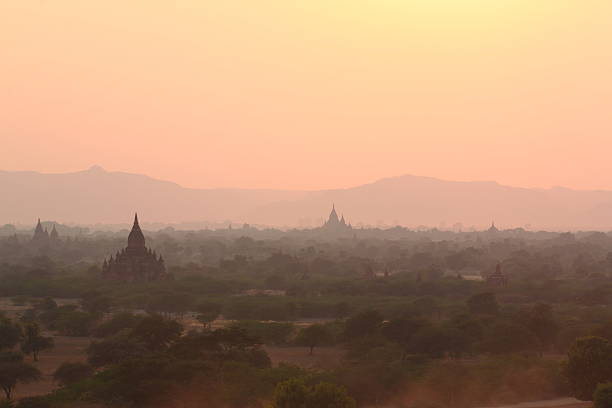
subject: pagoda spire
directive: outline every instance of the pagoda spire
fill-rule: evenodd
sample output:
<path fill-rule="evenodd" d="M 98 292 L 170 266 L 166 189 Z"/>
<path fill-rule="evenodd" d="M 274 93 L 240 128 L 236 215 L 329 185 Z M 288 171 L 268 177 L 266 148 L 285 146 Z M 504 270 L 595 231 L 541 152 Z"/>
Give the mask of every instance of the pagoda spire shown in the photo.
<path fill-rule="evenodd" d="M 328 219 L 327 224 L 333 226 L 339 224 L 339 218 L 335 209 L 335 202 L 332 206 L 332 210 L 330 214 Z"/>
<path fill-rule="evenodd" d="M 135 212 L 134 223 L 132 229 L 128 237 L 128 249 L 145 249 L 145 239 L 141 229 L 139 225 L 138 216 Z"/>
<path fill-rule="evenodd" d="M 50 238 L 55 241 L 59 239 L 59 235 L 56 228 L 56 224 L 54 223 L 50 234 Z"/>

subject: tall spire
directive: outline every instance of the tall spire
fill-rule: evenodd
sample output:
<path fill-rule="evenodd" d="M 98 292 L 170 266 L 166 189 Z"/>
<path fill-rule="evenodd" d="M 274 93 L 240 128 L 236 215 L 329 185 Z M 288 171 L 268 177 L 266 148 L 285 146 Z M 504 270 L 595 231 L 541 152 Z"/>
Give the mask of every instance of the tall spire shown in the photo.
<path fill-rule="evenodd" d="M 52 230 L 50 234 L 50 236 L 51 240 L 55 241 L 59 239 L 59 235 L 56 228 L 56 224 L 54 222 Z"/>
<path fill-rule="evenodd" d="M 491 227 L 488 230 L 488 232 L 497 232 L 499 231 L 497 227 L 496 228 L 495 224 L 493 220 Z"/>
<path fill-rule="evenodd" d="M 134 222 L 132 229 L 128 237 L 128 248 L 132 248 L 145 249 L 145 239 L 143 234 L 139 225 L 137 212 L 135 215 Z"/>
<path fill-rule="evenodd" d="M 329 225 L 336 225 L 339 223 L 339 219 L 337 213 L 335 209 L 335 204 L 333 204 L 331 213 L 330 214 L 327 223 Z"/>
<path fill-rule="evenodd" d="M 41 243 L 48 241 L 49 237 L 47 230 L 43 228 L 42 224 L 39 217 L 32 239 L 32 240 L 36 242 Z"/>

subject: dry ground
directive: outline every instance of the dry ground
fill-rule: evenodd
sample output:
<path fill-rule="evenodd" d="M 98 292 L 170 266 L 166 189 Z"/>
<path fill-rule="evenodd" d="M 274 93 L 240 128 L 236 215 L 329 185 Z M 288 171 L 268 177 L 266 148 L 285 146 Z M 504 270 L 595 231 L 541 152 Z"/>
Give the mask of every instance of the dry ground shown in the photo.
<path fill-rule="evenodd" d="M 52 378 L 54 372 L 63 362 L 77 362 L 86 360 L 85 351 L 91 340 L 90 338 L 80 337 L 54 336 L 55 346 L 53 350 L 41 353 L 40 361 L 35 363 L 31 358 L 26 358 L 28 362 L 34 364 L 43 374 L 43 380 L 35 383 L 18 385 L 15 395 L 18 398 L 30 396 L 47 394 L 57 388 Z M 343 349 L 328 347 L 315 349 L 313 355 L 309 356 L 309 349 L 304 347 L 278 347 L 266 346 L 265 348 L 275 366 L 282 361 L 308 368 L 327 369 L 337 366 L 341 361 Z"/>
<path fill-rule="evenodd" d="M 29 384 L 18 384 L 15 394 L 17 398 L 28 396 L 40 395 L 47 394 L 52 391 L 57 387 L 52 378 L 54 372 L 63 362 L 76 362 L 85 361 L 86 358 L 85 351 L 90 342 L 90 338 L 82 337 L 54 336 L 55 346 L 51 351 L 44 352 L 40 354 L 39 362 L 33 362 L 31 358 L 26 358 L 26 360 L 36 366 L 43 374 L 43 380 Z"/>
<path fill-rule="evenodd" d="M 47 394 L 57 388 L 52 378 L 53 373 L 63 362 L 77 362 L 86 360 L 85 350 L 90 342 L 90 338 L 80 337 L 54 336 L 55 346 L 53 350 L 42 353 L 39 362 L 35 363 L 30 358 L 26 359 L 40 369 L 43 374 L 43 380 L 35 383 L 18 385 L 15 394 L 16 398 Z M 305 347 L 287 347 L 265 346 L 265 349 L 269 355 L 274 365 L 285 362 L 306 368 L 321 369 L 330 369 L 338 366 L 341 362 L 344 352 L 343 348 L 335 347 L 326 347 L 316 348 L 312 356 L 309 353 L 309 349 Z M 593 405 L 589 403 L 570 403 L 560 400 L 558 404 L 552 401 L 543 401 L 539 403 L 530 403 L 498 408 L 588 408 Z M 0 298 L 0 310 L 9 317 L 16 318 L 30 306 L 14 306 L 9 298 Z M 187 328 L 199 328 L 200 324 L 195 321 L 191 322 L 188 318 L 183 322 Z M 213 328 L 224 327 L 230 322 L 220 320 L 213 323 Z M 99 405 L 79 404 L 71 408 L 99 408 Z M 55 299 L 60 304 L 67 304 L 76 302 L 71 299 Z M 313 323 L 309 321 L 298 322 L 298 325 L 307 325 Z M 546 356 L 555 360 L 557 356 Z"/>
<path fill-rule="evenodd" d="M 490 408 L 588 408 L 592 406 L 592 403 L 588 402 L 581 402 L 573 398 L 560 398 L 553 400 L 546 400 L 530 402 L 522 403 L 511 405 L 506 405 L 502 406 L 492 407 Z"/>
<path fill-rule="evenodd" d="M 269 355 L 274 365 L 284 362 L 300 366 L 305 368 L 322 369 L 331 369 L 340 365 L 344 352 L 343 348 L 335 347 L 327 347 L 315 348 L 313 355 L 309 355 L 309 348 L 305 347 L 286 347 L 264 346 L 264 348 Z"/>

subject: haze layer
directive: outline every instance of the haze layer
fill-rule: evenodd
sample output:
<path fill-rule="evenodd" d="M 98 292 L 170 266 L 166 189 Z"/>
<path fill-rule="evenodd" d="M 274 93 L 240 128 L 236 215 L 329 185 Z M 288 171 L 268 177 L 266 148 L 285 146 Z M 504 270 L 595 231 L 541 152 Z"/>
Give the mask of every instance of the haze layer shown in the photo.
<path fill-rule="evenodd" d="M 121 1 L 19 0 L 0 4 L 0 137 L 4 170 L 75 171 L 97 163 L 107 168 L 147 174 L 192 187 L 228 187 L 312 189 L 346 187 L 390 176 L 408 173 L 459 180 L 492 180 L 526 187 L 560 185 L 577 188 L 612 188 L 612 162 L 608 158 L 612 145 L 610 115 L 612 84 L 609 73 L 612 66 L 612 2 L 539 0 L 361 0 L 258 1 L 142 0 Z"/>

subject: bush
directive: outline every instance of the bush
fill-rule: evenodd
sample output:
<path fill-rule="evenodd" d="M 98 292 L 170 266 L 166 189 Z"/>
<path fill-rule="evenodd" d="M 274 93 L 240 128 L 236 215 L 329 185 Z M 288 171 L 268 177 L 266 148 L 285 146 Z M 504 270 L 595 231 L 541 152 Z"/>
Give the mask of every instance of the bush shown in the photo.
<path fill-rule="evenodd" d="M 89 365 L 84 363 L 74 362 L 76 363 L 65 362 L 57 368 L 53 375 L 54 380 L 62 386 L 64 386 L 72 384 L 82 380 L 87 377 L 93 375 L 94 369 Z"/>
<path fill-rule="evenodd" d="M 287 344 L 291 335 L 294 331 L 294 326 L 292 323 L 270 322 L 248 321 L 240 321 L 232 324 L 231 326 L 246 330 L 249 334 L 259 338 L 266 344 L 279 345 L 283 345 Z"/>
<path fill-rule="evenodd" d="M 21 337 L 22 333 L 21 328 L 18 324 L 13 322 L 7 318 L 0 317 L 0 350 L 5 349 L 10 349 L 16 345 L 19 341 Z"/>
<path fill-rule="evenodd" d="M 568 361 L 566 371 L 569 383 L 571 388 L 578 399 L 587 400 L 591 400 L 593 396 L 598 384 L 612 380 L 612 345 L 608 340 L 598 337 L 584 337 L 576 340 L 568 352 Z"/>
<path fill-rule="evenodd" d="M 96 319 L 95 316 L 85 312 L 73 311 L 72 312 L 62 313 L 56 321 L 56 327 L 60 334 L 68 336 L 88 336 Z"/>
<path fill-rule="evenodd" d="M 291 379 L 278 384 L 275 391 L 273 404 L 274 408 L 321 408 L 325 407 L 344 408 L 354 408 L 356 405 L 355 400 L 348 395 L 345 389 L 334 384 L 330 383 L 320 383 L 313 387 L 306 386 L 302 380 L 296 379 Z"/>
<path fill-rule="evenodd" d="M 310 351 L 310 355 L 312 355 L 314 348 L 326 345 L 330 345 L 333 341 L 333 334 L 327 326 L 319 324 L 314 324 L 300 330 L 295 340 L 295 344 L 302 346 L 309 347 Z"/>
<path fill-rule="evenodd" d="M 93 330 L 93 335 L 96 337 L 107 337 L 112 336 L 117 334 L 124 329 L 133 328 L 139 323 L 142 318 L 127 312 L 116 314 L 109 320 L 101 324 Z"/>
<path fill-rule="evenodd" d="M 598 385 L 596 390 L 594 394 L 594 408 L 612 408 L 612 382 L 608 382 L 604 383 Z"/>
<path fill-rule="evenodd" d="M 51 408 L 51 404 L 46 397 L 37 396 L 35 397 L 28 397 L 20 399 L 15 408 Z"/>

